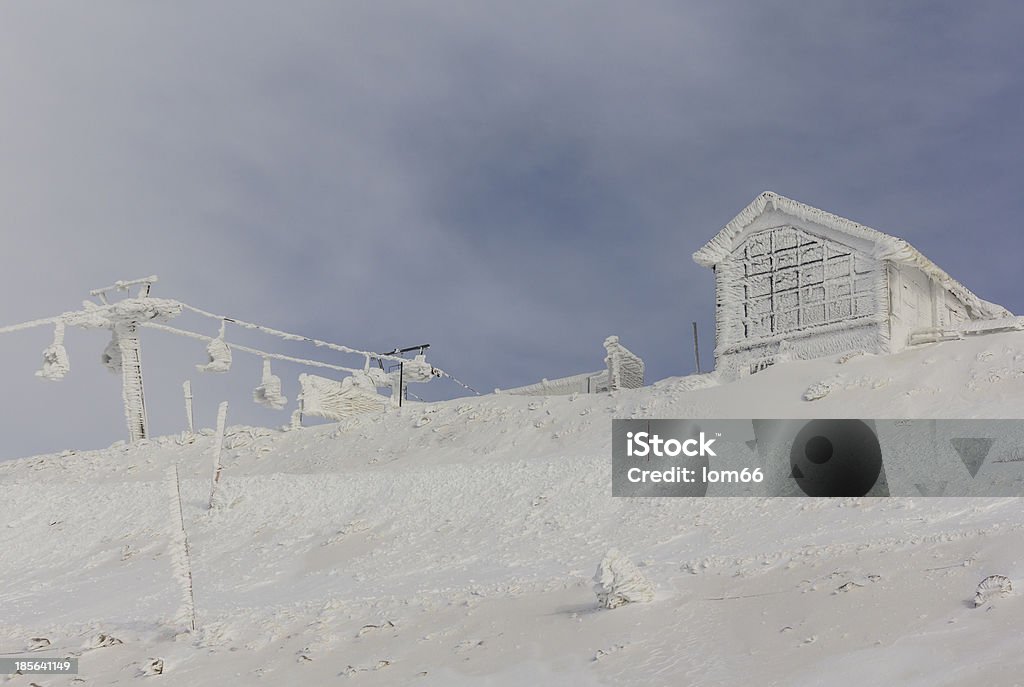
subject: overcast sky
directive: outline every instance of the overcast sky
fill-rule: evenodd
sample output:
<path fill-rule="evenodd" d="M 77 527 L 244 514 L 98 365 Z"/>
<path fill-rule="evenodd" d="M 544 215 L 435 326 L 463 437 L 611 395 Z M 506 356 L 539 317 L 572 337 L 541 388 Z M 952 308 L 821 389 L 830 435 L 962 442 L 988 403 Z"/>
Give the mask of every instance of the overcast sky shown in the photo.
<path fill-rule="evenodd" d="M 77 309 L 90 288 L 154 273 L 161 277 L 154 292 L 218 312 L 374 351 L 429 341 L 432 361 L 483 391 L 601 368 L 605 335 L 614 334 L 646 360 L 649 380 L 693 372 L 689 322 L 699 321 L 708 365 L 713 342 L 713 280 L 689 256 L 760 192 L 769 189 L 905 238 L 981 296 L 1024 313 L 1021 279 L 1024 164 L 1024 6 L 1010 2 L 517 2 L 346 2 L 4 3 L 0 6 L 0 137 L 1 325 Z M 43 329 L 0 337 L 0 378 L 5 383 L 0 458 L 62 449 L 104 447 L 125 436 L 118 379 L 98 365 L 107 337 L 98 332 L 67 332 L 72 372 L 61 384 L 33 378 L 53 331 Z M 194 371 L 206 357 L 201 344 L 146 331 L 142 340 L 151 428 L 155 434 L 182 430 L 181 381 L 194 380 L 200 425 L 212 426 L 217 400 L 232 400 L 229 422 L 283 425 L 289 413 L 266 411 L 250 402 L 260 363 L 239 353 L 232 373 L 219 378 Z M 292 400 L 300 368 L 278 366 Z M 423 396 L 449 396 L 461 390 L 435 381 Z M 324 356 L 325 352 L 291 346 L 274 350 Z M 215 323 L 181 321 L 215 335 Z M 239 337 L 267 348 L 274 341 Z"/>

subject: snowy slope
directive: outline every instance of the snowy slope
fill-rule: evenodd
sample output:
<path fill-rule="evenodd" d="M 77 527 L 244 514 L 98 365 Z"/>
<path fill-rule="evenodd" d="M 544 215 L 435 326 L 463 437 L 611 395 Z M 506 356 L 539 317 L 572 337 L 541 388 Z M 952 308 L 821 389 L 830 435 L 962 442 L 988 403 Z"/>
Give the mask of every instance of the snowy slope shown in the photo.
<path fill-rule="evenodd" d="M 1019 634 L 1022 601 L 1017 595 L 974 609 L 974 589 L 985 575 L 1000 572 L 1024 588 L 1024 514 L 1017 499 L 613 499 L 610 495 L 610 420 L 614 417 L 1024 417 L 1024 334 L 1018 332 L 922 346 L 896 356 L 788 363 L 724 386 L 709 378 L 679 378 L 612 395 L 537 398 L 502 395 L 408 406 L 396 412 L 298 431 L 230 427 L 225 443 L 219 508 L 208 510 L 213 456 L 212 431 L 189 443 L 172 436 L 94 452 L 34 457 L 0 464 L 0 654 L 24 654 L 42 637 L 52 643 L 38 656 L 80 654 L 80 676 L 0 676 L 3 684 L 357 685 L 686 685 L 1003 685 L 1024 684 Z M 610 547 L 625 552 L 655 587 L 654 602 L 598 611 L 591 577 Z M 183 516 L 190 547 L 198 630 L 186 634 L 166 470 L 179 465 Z M 144 676 L 153 658 L 163 660 L 163 675 Z M 101 633 L 123 643 L 94 648 Z M 802 399 L 811 386 L 826 394 L 814 402 Z"/>

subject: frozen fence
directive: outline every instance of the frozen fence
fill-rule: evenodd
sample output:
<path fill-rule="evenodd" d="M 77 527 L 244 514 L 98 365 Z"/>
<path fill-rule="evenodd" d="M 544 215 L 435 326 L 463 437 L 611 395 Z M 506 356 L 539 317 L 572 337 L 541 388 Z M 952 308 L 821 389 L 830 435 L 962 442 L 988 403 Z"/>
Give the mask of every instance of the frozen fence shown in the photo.
<path fill-rule="evenodd" d="M 620 343 L 618 336 L 609 336 L 604 343 L 607 354 L 605 359 L 606 369 L 589 373 L 584 373 L 550 380 L 544 379 L 537 383 L 504 390 L 496 390 L 496 392 L 517 395 L 569 395 L 575 393 L 588 394 L 642 387 L 644 382 L 644 364 L 641 358 Z"/>

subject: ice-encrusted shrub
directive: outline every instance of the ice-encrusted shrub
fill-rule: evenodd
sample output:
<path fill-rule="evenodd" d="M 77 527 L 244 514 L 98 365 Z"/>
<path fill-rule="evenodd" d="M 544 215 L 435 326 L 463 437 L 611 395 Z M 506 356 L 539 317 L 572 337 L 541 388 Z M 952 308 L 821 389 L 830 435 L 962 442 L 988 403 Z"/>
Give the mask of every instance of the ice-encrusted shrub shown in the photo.
<path fill-rule="evenodd" d="M 1012 585 L 1010 579 L 1003 575 L 990 575 L 980 582 L 977 589 L 974 601 L 976 607 L 983 605 L 990 599 L 1009 595 L 1012 590 Z"/>
<path fill-rule="evenodd" d="M 653 587 L 629 559 L 616 549 L 610 549 L 598 567 L 594 579 L 594 590 L 601 607 L 610 609 L 634 602 L 648 602 L 654 599 Z"/>

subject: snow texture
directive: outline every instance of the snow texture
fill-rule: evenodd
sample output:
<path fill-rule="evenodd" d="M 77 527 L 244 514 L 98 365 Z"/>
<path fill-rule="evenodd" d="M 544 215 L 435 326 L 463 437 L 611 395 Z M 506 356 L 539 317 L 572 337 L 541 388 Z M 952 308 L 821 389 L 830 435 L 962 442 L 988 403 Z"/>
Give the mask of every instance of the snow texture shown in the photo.
<path fill-rule="evenodd" d="M 594 577 L 594 590 L 600 606 L 607 609 L 613 609 L 629 603 L 653 601 L 654 595 L 653 589 L 650 583 L 630 560 L 616 549 L 610 549 L 599 565 Z"/>
<path fill-rule="evenodd" d="M 1012 584 L 1010 579 L 1006 576 L 997 574 L 988 576 L 979 583 L 974 600 L 975 607 L 983 605 L 992 599 L 1007 596 L 1012 592 Z"/>
<path fill-rule="evenodd" d="M 68 374 L 70 367 L 68 355 L 64 345 L 65 326 L 63 321 L 58 321 L 55 326 L 54 342 L 43 351 L 43 367 L 35 373 L 38 376 L 53 381 L 58 381 L 62 379 Z"/>
<path fill-rule="evenodd" d="M 269 359 L 264 359 L 262 367 L 262 376 L 260 385 L 255 388 L 253 392 L 253 400 L 260 404 L 273 409 L 283 409 L 287 403 L 287 399 L 282 393 L 282 384 L 280 378 L 272 373 L 271 368 L 271 363 Z"/>
<path fill-rule="evenodd" d="M 823 380 L 816 382 L 810 386 L 803 392 L 802 397 L 803 401 L 814 401 L 819 400 L 827 396 L 832 390 L 835 379 L 834 377 L 828 380 Z"/>
<path fill-rule="evenodd" d="M 666 379 L 634 391 L 546 398 L 489 395 L 434 403 L 408 402 L 400 411 L 361 414 L 337 423 L 286 431 L 227 428 L 221 484 L 225 507 L 208 510 L 213 431 L 200 432 L 191 443 L 170 435 L 94 451 L 73 451 L 1 462 L 0 653 L 17 655 L 36 647 L 46 656 L 74 655 L 101 633 L 124 643 L 86 651 L 77 678 L 86 685 L 131 685 L 156 656 L 163 660 L 163 682 L 201 687 L 228 685 L 492 685 L 496 687 L 578 685 L 734 687 L 743 684 L 848 687 L 871 685 L 1014 685 L 1023 673 L 1019 595 L 995 597 L 975 611 L 971 593 L 989 572 L 1002 572 L 1016 587 L 1022 573 L 1024 517 L 1019 498 L 613 498 L 610 494 L 611 417 L 866 418 L 1023 417 L 1024 331 L 1007 331 L 909 349 L 896 356 L 859 356 L 837 366 L 835 357 L 780 364 L 727 384 L 714 375 Z M 593 578 L 597 562 L 611 546 L 627 552 L 657 592 L 653 601 L 597 613 Z M 169 507 L 167 468 L 177 464 L 199 628 L 186 637 L 182 520 Z M 892 379 L 884 388 L 843 382 L 812 405 L 799 398 L 811 384 L 841 372 L 846 380 Z M 993 447 L 993 460 L 1016 460 L 1017 446 Z M 49 676 L 40 685 L 78 685 L 68 676 Z M 30 678 L 13 676 L 11 686 L 28 685 Z"/>
<path fill-rule="evenodd" d="M 139 675 L 145 677 L 157 676 L 163 674 L 165 669 L 164 660 L 158 657 L 156 658 L 151 658 L 141 669 Z"/>

